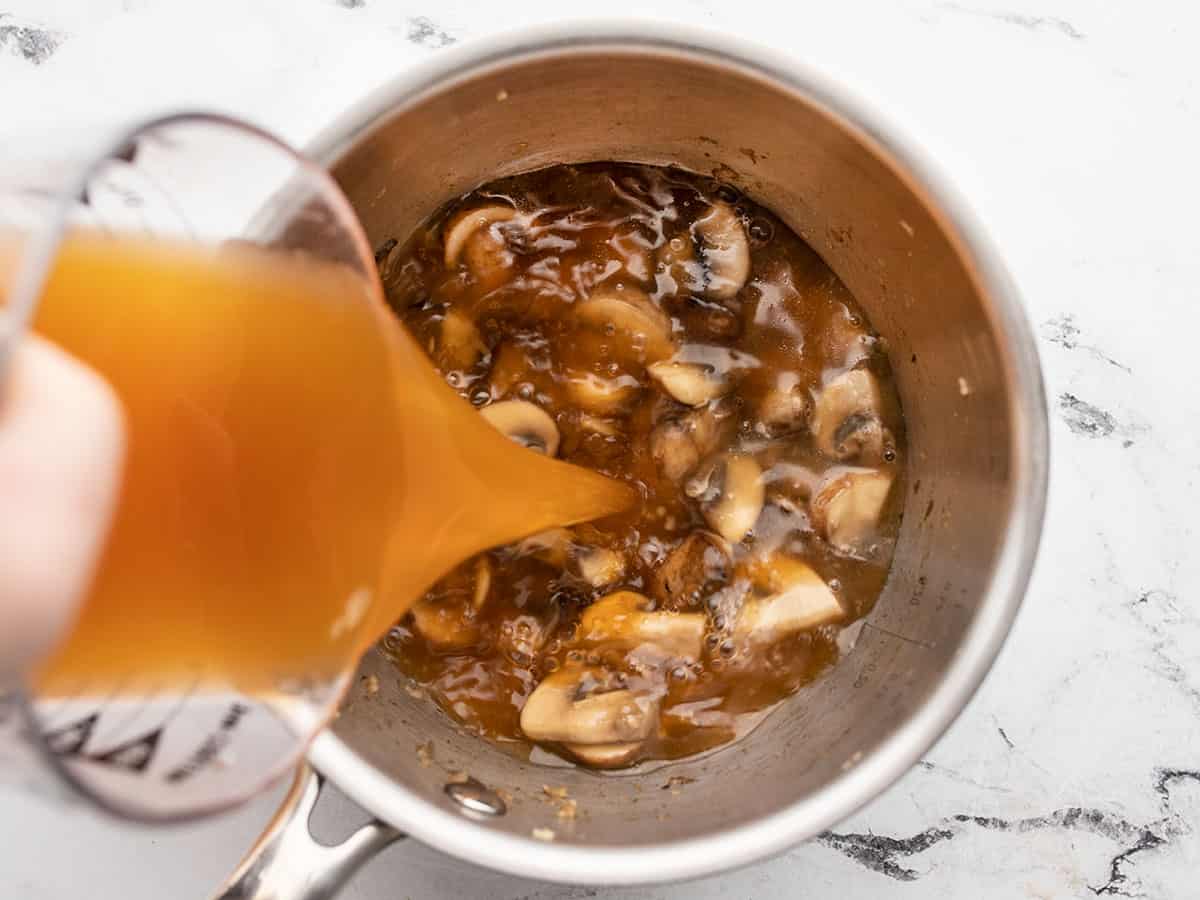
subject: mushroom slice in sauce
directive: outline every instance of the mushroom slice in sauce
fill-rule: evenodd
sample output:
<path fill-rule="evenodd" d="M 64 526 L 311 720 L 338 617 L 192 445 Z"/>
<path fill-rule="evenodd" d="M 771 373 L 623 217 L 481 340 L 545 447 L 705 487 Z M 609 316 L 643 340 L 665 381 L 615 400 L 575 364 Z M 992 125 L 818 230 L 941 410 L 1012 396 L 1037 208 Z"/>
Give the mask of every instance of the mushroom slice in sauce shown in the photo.
<path fill-rule="evenodd" d="M 622 267 L 633 279 L 643 283 L 651 281 L 653 266 L 651 255 L 654 235 L 638 223 L 630 223 L 617 229 L 607 241 L 606 246 L 609 251 L 620 263 Z"/>
<path fill-rule="evenodd" d="M 429 592 L 410 608 L 409 615 L 412 626 L 428 644 L 442 651 L 467 649 L 479 645 L 482 637 L 480 625 L 475 613 L 485 603 L 492 586 L 492 573 L 490 561 L 486 556 L 479 556 L 473 566 L 460 567 L 439 580 Z"/>
<path fill-rule="evenodd" d="M 751 269 L 751 260 L 749 242 L 742 222 L 736 211 L 728 203 L 718 202 L 713 204 L 707 212 L 694 223 L 693 229 L 701 248 L 701 254 L 706 272 L 705 294 L 711 298 L 721 300 L 732 299 L 741 289 L 748 279 Z"/>
<path fill-rule="evenodd" d="M 552 566 L 564 569 L 572 547 L 572 536 L 566 528 L 552 528 L 529 536 L 518 543 L 516 548 L 518 556 L 532 556 Z"/>
<path fill-rule="evenodd" d="M 626 412 L 641 390 L 641 383 L 631 375 L 624 375 L 608 378 L 585 372 L 575 372 L 568 375 L 565 386 L 568 399 L 575 405 L 595 415 L 604 416 L 615 415 Z"/>
<path fill-rule="evenodd" d="M 759 591 L 769 591 L 768 596 L 747 596 L 736 619 L 735 633 L 740 637 L 760 642 L 768 642 L 796 632 L 840 621 L 845 617 L 845 611 L 837 597 L 822 578 L 808 565 L 791 557 L 776 556 L 765 560 L 758 560 L 748 568 L 749 579 Z"/>
<path fill-rule="evenodd" d="M 615 583 L 625 576 L 626 568 L 625 558 L 621 553 L 606 547 L 576 545 L 571 555 L 569 571 L 592 588 L 601 588 Z"/>
<path fill-rule="evenodd" d="M 706 617 L 700 613 L 681 613 L 661 611 L 649 611 L 651 604 L 645 596 L 633 591 L 620 591 L 600 599 L 585 610 L 580 621 L 579 639 L 586 644 L 604 644 L 630 650 L 649 644 L 655 646 L 669 657 L 698 659 L 700 655 L 706 626 Z"/>
<path fill-rule="evenodd" d="M 473 321 L 460 311 L 453 309 L 447 312 L 441 323 L 440 339 L 437 350 L 437 363 L 447 369 L 468 369 L 472 367 L 488 353 L 488 348 Z"/>
<path fill-rule="evenodd" d="M 586 745 L 568 743 L 563 746 L 582 762 L 595 768 L 615 768 L 627 765 L 635 760 L 639 753 L 642 746 L 641 742 Z"/>
<path fill-rule="evenodd" d="M 679 402 L 692 407 L 699 407 L 729 392 L 732 387 L 731 381 L 717 372 L 714 367 L 703 363 L 672 361 L 660 361 L 647 366 L 648 374 L 666 393 Z"/>
<path fill-rule="evenodd" d="M 549 414 L 533 403 L 519 400 L 511 400 L 490 404 L 479 411 L 488 422 L 516 443 L 551 457 L 557 454 L 560 437 L 556 424 Z"/>
<path fill-rule="evenodd" d="M 668 316 L 660 310 L 644 292 L 631 286 L 625 286 L 621 289 L 599 289 L 576 307 L 575 314 L 579 320 L 593 328 L 611 330 L 614 338 L 619 338 L 625 348 L 641 361 L 654 361 L 669 357 L 674 351 L 671 322 Z"/>
<path fill-rule="evenodd" d="M 844 305 L 839 304 L 832 312 L 822 335 L 820 343 L 826 366 L 830 367 L 850 369 L 871 356 L 876 345 L 876 340 L 870 333 L 860 316 L 852 312 Z"/>
<path fill-rule="evenodd" d="M 776 437 L 800 431 L 807 427 L 812 405 L 811 399 L 799 375 L 793 372 L 780 372 L 772 384 L 763 394 L 757 408 L 758 429 L 765 437 Z"/>
<path fill-rule="evenodd" d="M 723 586 L 730 578 L 732 563 L 732 550 L 728 542 L 719 535 L 703 530 L 695 530 L 678 544 L 655 570 L 652 582 L 652 592 L 661 604 L 671 609 L 696 608 L 708 593 Z"/>
<path fill-rule="evenodd" d="M 486 602 L 491 589 L 493 569 L 490 559 L 486 556 L 479 556 L 476 562 L 475 571 L 475 582 L 472 605 L 476 612 L 482 609 Z"/>
<path fill-rule="evenodd" d="M 476 645 L 480 638 L 478 625 L 473 621 L 462 604 L 438 598 L 425 597 L 410 608 L 410 613 L 414 627 L 429 644 L 441 650 L 464 649 Z"/>
<path fill-rule="evenodd" d="M 697 257 L 695 244 L 690 234 L 685 232 L 669 239 L 657 250 L 656 259 L 658 270 L 657 283 L 659 290 L 666 294 L 691 293 L 698 293 L 704 290 L 706 278 L 705 267 Z"/>
<path fill-rule="evenodd" d="M 617 423 L 611 419 L 601 417 L 586 413 L 581 413 L 578 419 L 579 427 L 584 431 L 604 437 L 614 438 L 619 436 L 623 433 Z"/>
<path fill-rule="evenodd" d="M 883 460 L 889 436 L 881 420 L 881 396 L 879 386 L 874 375 L 865 369 L 855 369 L 841 374 L 823 386 L 815 401 L 811 426 L 817 448 L 828 457 L 843 461 L 859 461 L 867 466 Z"/>
<path fill-rule="evenodd" d="M 701 500 L 702 512 L 710 527 L 728 542 L 735 544 L 741 541 L 754 525 L 763 507 L 765 490 L 762 470 L 753 458 L 744 454 L 729 453 L 715 459 L 706 470 L 689 481 L 685 491 Z"/>
<path fill-rule="evenodd" d="M 530 536 L 517 543 L 518 556 L 531 556 L 563 571 L 593 588 L 601 588 L 620 580 L 626 572 L 626 561 L 624 555 L 610 548 L 580 543 L 567 528 L 553 528 Z"/>
<path fill-rule="evenodd" d="M 734 423 L 732 407 L 727 403 L 717 402 L 664 419 L 655 425 L 649 436 L 650 453 L 663 477 L 669 481 L 680 482 L 696 469 L 700 461 L 715 451 L 728 437 Z"/>
<path fill-rule="evenodd" d="M 559 742 L 570 745 L 608 745 L 643 741 L 654 730 L 659 711 L 659 703 L 656 698 L 626 689 L 602 691 L 605 673 L 587 668 L 566 668 L 549 674 L 528 697 L 520 714 L 520 727 L 526 736 L 534 740 Z"/>
<path fill-rule="evenodd" d="M 502 342 L 493 353 L 488 380 L 491 394 L 495 397 L 502 397 L 523 381 L 531 379 L 534 374 L 529 358 L 521 347 L 511 342 Z"/>
<path fill-rule="evenodd" d="M 501 205 L 491 205 L 465 211 L 452 218 L 447 224 L 444 231 L 444 261 L 447 269 L 454 269 L 472 239 L 478 236 L 492 243 L 496 243 L 498 239 L 489 233 L 493 225 L 513 219 L 517 213 L 512 207 Z M 473 262 L 468 252 L 468 262 Z"/>
<path fill-rule="evenodd" d="M 844 553 L 860 555 L 868 551 L 877 533 L 877 525 L 894 480 L 893 475 L 886 471 L 861 468 L 837 467 L 825 475 L 810 502 L 812 520 L 833 547 Z"/>
<path fill-rule="evenodd" d="M 523 665 L 531 665 L 538 653 L 547 642 L 557 626 L 561 615 L 560 609 L 555 603 L 547 607 L 538 614 L 524 613 L 512 617 L 503 622 L 500 629 L 497 644 L 513 661 Z"/>
<path fill-rule="evenodd" d="M 693 423 L 681 418 L 667 420 L 659 423 L 652 432 L 649 439 L 650 452 L 663 477 L 670 482 L 679 482 L 695 469 L 704 453 L 696 440 L 691 427 Z"/>

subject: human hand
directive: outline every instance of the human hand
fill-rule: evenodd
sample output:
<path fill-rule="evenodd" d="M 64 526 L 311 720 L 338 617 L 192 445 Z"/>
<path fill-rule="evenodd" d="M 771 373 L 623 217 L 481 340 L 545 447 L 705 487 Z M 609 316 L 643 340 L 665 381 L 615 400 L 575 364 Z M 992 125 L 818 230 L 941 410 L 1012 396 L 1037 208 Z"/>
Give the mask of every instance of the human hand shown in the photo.
<path fill-rule="evenodd" d="M 124 448 L 123 418 L 118 398 L 100 376 L 50 343 L 32 335 L 23 339 L 14 353 L 4 384 L 0 384 L 0 675 L 18 673 L 48 651 L 67 628 L 91 580 L 115 508 Z"/>

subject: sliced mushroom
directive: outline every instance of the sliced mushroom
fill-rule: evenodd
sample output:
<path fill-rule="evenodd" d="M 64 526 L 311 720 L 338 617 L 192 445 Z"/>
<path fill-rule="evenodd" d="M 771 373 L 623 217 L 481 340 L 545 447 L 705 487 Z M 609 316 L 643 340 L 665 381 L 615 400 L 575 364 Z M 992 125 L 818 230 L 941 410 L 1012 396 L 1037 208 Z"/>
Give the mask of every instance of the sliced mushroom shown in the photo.
<path fill-rule="evenodd" d="M 551 457 L 556 455 L 560 439 L 558 429 L 550 415 L 533 403 L 517 400 L 511 400 L 490 404 L 479 411 L 489 423 L 516 443 Z"/>
<path fill-rule="evenodd" d="M 646 282 L 650 280 L 653 268 L 651 258 L 652 236 L 644 226 L 635 220 L 628 220 L 623 225 L 619 226 L 606 243 L 627 273 L 638 282 Z"/>
<path fill-rule="evenodd" d="M 749 277 L 751 266 L 749 242 L 742 221 L 734 209 L 728 203 L 718 202 L 712 205 L 707 213 L 694 223 L 693 229 L 699 243 L 706 274 L 704 293 L 711 298 L 721 300 L 731 299 L 739 292 Z"/>
<path fill-rule="evenodd" d="M 716 450 L 728 437 L 734 424 L 733 409 L 727 402 L 712 404 L 660 421 L 651 432 L 649 439 L 650 452 L 664 478 L 673 482 L 680 482 L 696 469 L 700 461 Z"/>
<path fill-rule="evenodd" d="M 811 499 L 811 510 L 813 522 L 833 547 L 844 553 L 859 554 L 866 552 L 869 548 L 894 480 L 889 472 L 871 469 L 837 467 L 828 473 Z"/>
<path fill-rule="evenodd" d="M 627 411 L 641 390 L 641 384 L 633 376 L 623 375 L 608 379 L 585 371 L 568 374 L 566 382 L 566 393 L 571 402 L 576 406 L 601 416 L 611 416 Z"/>
<path fill-rule="evenodd" d="M 807 519 L 807 506 L 808 502 L 819 486 L 822 475 L 810 465 L 782 458 L 771 465 L 764 473 L 764 478 L 767 488 L 767 504 L 775 504 L 794 514 L 803 514 Z"/>
<path fill-rule="evenodd" d="M 651 734 L 658 718 L 659 703 L 656 698 L 626 689 L 603 691 L 602 686 L 607 679 L 602 671 L 586 668 L 565 668 L 548 675 L 528 697 L 520 715 L 520 725 L 524 734 L 532 740 L 561 742 L 565 744 L 590 746 L 640 742 Z"/>
<path fill-rule="evenodd" d="M 826 366 L 840 368 L 851 368 L 860 362 L 870 357 L 874 348 L 875 340 L 869 332 L 862 317 L 844 305 L 839 305 L 832 310 L 826 327 L 823 331 L 821 348 Z"/>
<path fill-rule="evenodd" d="M 510 392 L 517 384 L 530 378 L 532 372 L 529 360 L 522 348 L 511 342 L 503 342 L 494 350 L 489 377 L 489 383 L 493 397 L 502 397 Z"/>
<path fill-rule="evenodd" d="M 501 626 L 497 642 L 501 650 L 518 665 L 529 666 L 534 662 L 537 654 L 546 644 L 557 627 L 561 613 L 557 604 L 551 604 L 539 615 L 524 613 L 508 618 Z"/>
<path fill-rule="evenodd" d="M 482 636 L 476 613 L 486 600 L 491 584 L 491 566 L 487 556 L 480 556 L 474 563 L 459 566 L 443 577 L 419 600 L 409 610 L 411 623 L 429 645 L 439 650 L 463 649 L 478 644 Z"/>
<path fill-rule="evenodd" d="M 731 574 L 732 550 L 727 541 L 718 535 L 698 529 L 689 534 L 666 558 L 655 570 L 651 584 L 653 594 L 665 608 L 678 610 L 698 607 L 704 597 L 726 584 Z"/>
<path fill-rule="evenodd" d="M 521 556 L 532 556 L 550 565 L 560 568 L 565 568 L 573 544 L 571 533 L 565 528 L 553 528 L 527 537 L 517 544 L 517 553 Z"/>
<path fill-rule="evenodd" d="M 685 489 L 688 494 L 701 501 L 701 509 L 709 526 L 731 544 L 739 543 L 754 525 L 763 507 L 765 490 L 762 470 L 752 456 L 730 453 L 717 458 L 703 472 L 691 479 Z"/>
<path fill-rule="evenodd" d="M 650 601 L 644 596 L 634 591 L 619 591 L 598 600 L 585 610 L 580 621 L 579 639 L 586 644 L 603 644 L 629 650 L 652 644 L 669 657 L 694 659 L 700 656 L 707 618 L 701 613 L 683 613 L 660 611 L 649 611 Z"/>
<path fill-rule="evenodd" d="M 478 284 L 488 290 L 498 286 L 508 278 L 515 264 L 515 257 L 502 230 L 503 225 L 517 215 L 511 207 L 494 205 L 464 212 L 449 222 L 444 236 L 446 268 L 453 269 L 463 257 L 468 269 Z"/>
<path fill-rule="evenodd" d="M 584 413 L 579 416 L 579 427 L 585 431 L 607 437 L 618 437 L 622 433 L 616 422 L 610 419 L 598 417 L 594 415 Z"/>
<path fill-rule="evenodd" d="M 817 396 L 814 406 L 811 427 L 818 450 L 832 458 L 844 461 L 856 460 L 866 465 L 876 464 L 883 459 L 890 437 L 881 420 L 882 401 L 879 386 L 873 374 L 863 369 L 854 369 L 839 375 L 823 387 Z"/>
<path fill-rule="evenodd" d="M 664 478 L 672 482 L 679 482 L 694 470 L 704 455 L 695 438 L 689 420 L 680 418 L 668 420 L 659 423 L 650 434 L 649 443 L 651 454 Z"/>
<path fill-rule="evenodd" d="M 644 292 L 631 286 L 625 286 L 622 290 L 608 289 L 598 290 L 576 307 L 576 314 L 580 321 L 594 328 L 611 330 L 614 336 L 620 336 L 626 350 L 640 361 L 654 361 L 669 357 L 674 351 L 671 322 L 668 316 L 660 310 Z"/>
<path fill-rule="evenodd" d="M 660 246 L 656 254 L 656 261 L 659 274 L 656 280 L 658 288 L 666 294 L 689 293 L 700 293 L 705 285 L 705 267 L 697 257 L 695 244 L 690 234 L 685 232 L 670 239 Z"/>
<path fill-rule="evenodd" d="M 484 207 L 465 211 L 454 217 L 446 226 L 444 232 L 444 264 L 449 269 L 455 268 L 469 240 L 482 231 L 497 223 L 509 221 L 516 216 L 516 210 L 509 206 L 497 205 L 490 205 Z"/>
<path fill-rule="evenodd" d="M 570 570 L 578 578 L 593 588 L 601 588 L 616 583 L 624 576 L 626 569 L 626 561 L 624 555 L 609 548 L 593 546 L 589 547 L 576 545 L 572 554 Z"/>
<path fill-rule="evenodd" d="M 582 544 L 566 528 L 553 528 L 525 538 L 517 546 L 517 553 L 522 556 L 532 556 L 563 571 L 593 588 L 601 588 L 620 580 L 626 569 L 626 561 L 623 554 L 605 547 Z"/>
<path fill-rule="evenodd" d="M 486 556 L 479 556 L 476 562 L 475 571 L 475 583 L 473 597 L 473 607 L 476 612 L 480 611 L 486 603 L 491 587 L 493 570 L 490 559 Z"/>
<path fill-rule="evenodd" d="M 635 760 L 642 747 L 642 742 L 630 742 L 628 743 L 598 744 L 594 745 L 566 744 L 565 748 L 582 762 L 594 768 L 615 768 L 627 765 Z"/>
<path fill-rule="evenodd" d="M 757 414 L 759 429 L 765 436 L 776 437 L 804 429 L 808 421 L 812 405 L 810 397 L 798 374 L 793 372 L 783 372 L 777 376 L 774 383 L 763 395 L 758 403 Z"/>
<path fill-rule="evenodd" d="M 750 596 L 744 602 L 735 623 L 735 634 L 740 637 L 763 642 L 777 639 L 793 633 L 842 620 L 846 613 L 837 597 L 822 578 L 808 565 L 791 557 L 776 556 L 766 560 L 759 560 L 749 568 L 750 579 L 758 590 L 768 592 L 766 596 Z"/>
<path fill-rule="evenodd" d="M 473 620 L 464 604 L 454 599 L 426 596 L 409 608 L 413 624 L 427 643 L 440 650 L 462 649 L 475 645 L 480 639 L 478 623 Z"/>
<path fill-rule="evenodd" d="M 447 312 L 442 321 L 437 356 L 438 365 L 443 369 L 468 369 L 472 367 L 488 353 L 488 348 L 473 321 L 460 311 L 452 309 Z"/>
<path fill-rule="evenodd" d="M 742 335 L 743 323 L 740 313 L 727 308 L 718 301 L 702 300 L 691 297 L 686 303 L 678 304 L 672 308 L 672 313 L 682 321 L 684 332 L 692 339 L 723 345 L 728 345 L 734 342 Z"/>
<path fill-rule="evenodd" d="M 714 367 L 703 363 L 697 363 L 670 361 L 659 361 L 648 366 L 647 370 L 651 377 L 672 397 L 683 404 L 695 407 L 701 406 L 729 392 L 732 387 L 731 381 L 718 373 Z"/>

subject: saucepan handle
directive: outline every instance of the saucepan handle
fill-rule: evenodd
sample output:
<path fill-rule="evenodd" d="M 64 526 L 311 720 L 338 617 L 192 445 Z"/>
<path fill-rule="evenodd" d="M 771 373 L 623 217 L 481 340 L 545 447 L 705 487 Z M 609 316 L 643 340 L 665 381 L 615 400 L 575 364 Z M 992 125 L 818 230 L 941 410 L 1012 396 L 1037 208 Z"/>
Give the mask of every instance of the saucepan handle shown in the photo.
<path fill-rule="evenodd" d="M 310 831 L 309 820 L 324 784 L 324 778 L 306 765 L 302 765 L 278 813 L 213 900 L 331 900 L 359 868 L 380 850 L 406 835 L 376 820 L 364 825 L 339 844 L 331 846 L 318 843 Z"/>

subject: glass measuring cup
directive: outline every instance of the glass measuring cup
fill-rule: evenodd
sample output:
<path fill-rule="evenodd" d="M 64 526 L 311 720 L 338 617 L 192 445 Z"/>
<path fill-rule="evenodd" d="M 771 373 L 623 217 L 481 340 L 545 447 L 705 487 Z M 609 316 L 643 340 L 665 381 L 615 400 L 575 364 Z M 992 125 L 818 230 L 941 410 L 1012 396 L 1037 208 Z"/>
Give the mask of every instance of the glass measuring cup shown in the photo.
<path fill-rule="evenodd" d="M 250 796 L 296 763 L 308 741 L 332 713 L 361 647 L 362 613 L 381 567 L 379 559 L 368 553 L 340 557 L 324 625 L 326 658 L 341 664 L 279 672 L 251 687 L 214 663 L 223 643 L 237 640 L 216 610 L 181 621 L 177 627 L 195 630 L 196 658 L 174 658 L 169 679 L 142 670 L 141 662 L 154 635 L 154 601 L 169 607 L 172 598 L 151 598 L 132 614 L 104 623 L 104 638 L 128 653 L 128 673 L 108 672 L 103 683 L 90 684 L 84 668 L 47 686 L 32 677 L 0 688 L 0 780 L 73 790 L 124 816 L 149 820 L 179 819 L 225 808 Z M 0 247 L 9 262 L 0 272 L 0 429 L 3 425 L 4 376 L 14 347 L 38 320 L 39 306 L 72 235 L 82 232 L 124 242 L 170 241 L 173 247 L 242 248 L 263 257 L 301 259 L 338 272 L 341 302 L 363 322 L 386 314 L 379 297 L 372 257 L 352 210 L 328 175 L 269 135 L 226 117 L 194 114 L 165 117 L 119 133 L 106 143 L 89 136 L 24 143 L 6 141 L 0 152 Z M 279 451 L 319 462 L 321 472 L 370 464 L 339 427 L 320 429 L 317 422 L 289 433 L 295 444 Z M 134 403 L 127 403 L 131 447 L 126 469 L 135 466 L 144 424 Z M 190 396 L 180 385 L 179 408 L 206 411 L 211 398 Z M 371 359 L 386 358 L 385 329 L 375 329 L 380 346 L 358 346 Z M 253 556 L 258 543 L 288 535 L 241 535 Z M 327 526 L 280 517 L 280 530 Z M 392 380 L 378 378 L 381 403 L 391 403 Z M 210 351 L 228 338 L 232 355 L 237 333 L 211 336 Z M 372 496 L 360 496 L 365 527 L 370 527 Z M 194 472 L 178 479 L 180 490 L 195 490 Z M 164 429 L 165 436 L 197 419 L 186 417 Z M 160 373 L 164 384 L 173 384 L 169 358 Z M 118 309 L 121 298 L 103 297 L 109 308 Z M 234 443 L 229 450 L 235 462 L 243 449 Z M 236 507 L 222 511 L 236 521 Z"/>

